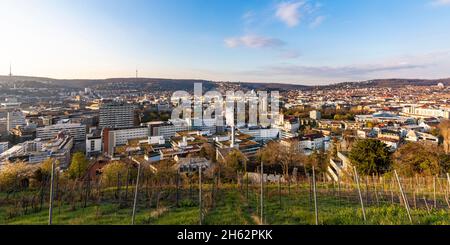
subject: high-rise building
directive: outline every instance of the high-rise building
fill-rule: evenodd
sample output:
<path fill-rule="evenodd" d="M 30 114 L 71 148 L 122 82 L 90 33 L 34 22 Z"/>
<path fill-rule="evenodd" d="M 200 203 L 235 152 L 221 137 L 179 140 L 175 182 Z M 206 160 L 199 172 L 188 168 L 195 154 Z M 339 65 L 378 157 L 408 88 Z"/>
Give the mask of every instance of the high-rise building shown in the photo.
<path fill-rule="evenodd" d="M 103 103 L 100 107 L 100 113 L 99 126 L 103 128 L 126 128 L 133 127 L 134 125 L 135 106 L 131 104 L 119 102 L 109 102 Z"/>
<path fill-rule="evenodd" d="M 7 113 L 7 130 L 8 132 L 12 129 L 16 128 L 18 126 L 26 126 L 26 122 L 25 115 L 19 110 L 15 110 Z"/>

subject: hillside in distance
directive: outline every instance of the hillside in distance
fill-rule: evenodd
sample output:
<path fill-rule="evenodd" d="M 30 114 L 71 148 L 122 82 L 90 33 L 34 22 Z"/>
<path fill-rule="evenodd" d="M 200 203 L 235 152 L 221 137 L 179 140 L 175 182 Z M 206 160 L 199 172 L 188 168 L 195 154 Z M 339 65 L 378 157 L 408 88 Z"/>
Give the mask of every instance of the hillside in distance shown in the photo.
<path fill-rule="evenodd" d="M 100 79 L 56 79 L 41 77 L 15 76 L 0 76 L 0 86 L 12 87 L 15 85 L 19 88 L 29 87 L 52 88 L 82 89 L 88 87 L 100 90 L 119 89 L 141 89 L 159 91 L 170 91 L 183 90 L 188 91 L 193 90 L 194 83 L 202 83 L 204 91 L 216 89 L 224 84 L 245 90 L 277 90 L 281 91 L 298 90 L 306 90 L 316 88 L 334 89 L 350 87 L 358 88 L 373 87 L 389 87 L 394 88 L 408 86 L 434 86 L 441 82 L 446 86 L 450 86 L 450 78 L 433 80 L 417 79 L 381 79 L 358 82 L 347 82 L 335 84 L 319 86 L 310 86 L 294 84 L 274 83 L 259 83 L 237 82 L 218 82 L 205 80 L 185 79 L 142 78 L 122 78 Z"/>
<path fill-rule="evenodd" d="M 202 83 L 203 90 L 210 90 L 218 88 L 222 82 L 218 82 L 205 80 L 185 79 L 142 78 L 121 78 L 99 79 L 57 79 L 38 77 L 14 76 L 0 76 L 0 84 L 8 85 L 11 87 L 15 84 L 17 88 L 24 87 L 42 87 L 40 88 L 54 87 L 74 89 L 82 89 L 88 87 L 101 90 L 106 90 L 114 88 L 118 89 L 122 88 L 135 89 L 166 90 L 170 91 L 181 90 L 193 90 L 195 83 Z M 304 89 L 308 88 L 308 86 L 292 84 L 257 83 L 256 83 L 230 82 L 225 83 L 247 90 L 283 90 L 281 91 Z"/>

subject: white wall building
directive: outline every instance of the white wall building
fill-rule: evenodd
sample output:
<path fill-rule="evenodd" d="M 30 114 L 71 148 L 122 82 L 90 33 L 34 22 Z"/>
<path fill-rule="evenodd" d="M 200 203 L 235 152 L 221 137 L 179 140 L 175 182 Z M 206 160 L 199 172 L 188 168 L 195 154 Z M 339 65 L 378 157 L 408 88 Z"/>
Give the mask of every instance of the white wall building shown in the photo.
<path fill-rule="evenodd" d="M 310 113 L 310 118 L 314 120 L 321 120 L 321 112 L 316 110 L 312 111 Z"/>
<path fill-rule="evenodd" d="M 174 136 L 178 132 L 191 130 L 191 126 L 190 126 L 183 120 L 175 120 L 177 121 L 163 122 L 155 122 L 147 124 L 149 128 L 150 132 L 150 136 L 162 136 L 167 140 Z"/>
<path fill-rule="evenodd" d="M 102 151 L 102 138 L 101 131 L 96 129 L 94 129 L 86 135 L 86 155 L 89 156 L 96 154 L 100 154 Z"/>
<path fill-rule="evenodd" d="M 416 117 L 422 117 L 420 118 L 427 117 L 434 117 L 441 118 L 450 119 L 450 111 L 442 109 L 434 108 L 424 108 L 412 106 L 410 107 L 405 107 L 402 112 L 407 115 L 413 116 Z"/>
<path fill-rule="evenodd" d="M 136 139 L 141 139 L 150 137 L 149 127 L 132 127 L 134 128 L 112 129 L 107 129 L 103 130 L 103 136 L 102 134 L 103 142 L 103 151 L 108 154 L 112 154 L 114 151 L 114 147 L 118 146 L 122 146 L 127 144 L 129 140 Z"/>
<path fill-rule="evenodd" d="M 252 136 L 256 142 L 257 141 L 266 140 L 279 139 L 281 135 L 280 129 L 276 128 L 271 128 L 267 129 L 263 128 L 254 128 L 256 129 L 248 128 L 243 128 L 239 129 L 239 131 L 245 134 Z"/>
<path fill-rule="evenodd" d="M 406 136 L 405 139 L 406 141 L 417 142 L 428 142 L 434 144 L 438 144 L 439 142 L 439 138 L 434 136 L 430 134 L 419 132 L 412 130 L 410 130 Z"/>
<path fill-rule="evenodd" d="M 57 124 L 49 126 L 38 128 L 36 130 L 36 138 L 39 138 L 45 140 L 53 139 L 60 131 L 64 130 L 68 132 L 74 139 L 76 141 L 85 141 L 86 139 L 86 126 L 78 123 L 60 123 L 62 124 Z"/>

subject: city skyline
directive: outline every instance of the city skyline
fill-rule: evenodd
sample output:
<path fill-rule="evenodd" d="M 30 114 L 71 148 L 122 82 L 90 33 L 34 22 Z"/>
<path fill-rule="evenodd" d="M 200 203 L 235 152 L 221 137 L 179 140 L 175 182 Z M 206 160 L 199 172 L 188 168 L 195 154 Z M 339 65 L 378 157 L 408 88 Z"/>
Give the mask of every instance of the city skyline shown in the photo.
<path fill-rule="evenodd" d="M 11 62 L 13 67 L 12 74 L 58 78 L 90 78 L 133 77 L 137 68 L 140 77 L 153 77 L 197 79 L 221 81 L 269 82 L 303 84 L 309 85 L 383 78 L 416 78 L 433 79 L 449 77 L 450 61 L 450 50 L 446 42 L 450 37 L 446 28 L 450 22 L 450 0 L 376 1 L 360 1 L 348 0 L 338 3 L 329 0 L 313 1 L 206 1 L 195 0 L 179 1 L 117 1 L 54 1 L 50 0 L 18 1 L 4 0 L 0 9 L 0 27 L 7 35 L 0 42 L 0 64 L 5 75 L 9 73 Z"/>

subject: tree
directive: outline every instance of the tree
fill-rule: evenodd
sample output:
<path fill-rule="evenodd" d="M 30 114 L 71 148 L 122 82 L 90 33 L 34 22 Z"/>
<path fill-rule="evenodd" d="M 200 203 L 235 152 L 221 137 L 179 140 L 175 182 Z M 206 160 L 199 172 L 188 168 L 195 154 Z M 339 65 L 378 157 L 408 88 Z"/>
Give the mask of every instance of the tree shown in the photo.
<path fill-rule="evenodd" d="M 101 177 L 102 183 L 104 183 L 108 186 L 110 186 L 116 183 L 120 180 L 121 183 L 125 183 L 127 180 L 127 175 L 126 177 L 127 169 L 127 165 L 121 162 L 117 161 L 116 161 L 109 164 L 102 168 L 102 173 Z"/>
<path fill-rule="evenodd" d="M 445 120 L 440 123 L 439 127 L 444 143 L 443 141 L 444 151 L 448 154 L 450 154 L 450 120 Z"/>
<path fill-rule="evenodd" d="M 385 173 L 389 171 L 391 166 L 390 152 L 388 147 L 380 141 L 375 139 L 365 139 L 356 141 L 349 154 L 349 157 L 353 165 L 356 166 L 358 172 L 364 175 L 381 174 Z"/>
<path fill-rule="evenodd" d="M 2 166 L 0 173 L 0 190 L 14 190 L 20 187 L 24 180 L 29 181 L 30 175 L 31 177 L 36 167 L 23 162 L 17 162 L 15 163 L 9 163 Z"/>
<path fill-rule="evenodd" d="M 312 167 L 314 166 L 316 170 L 317 171 L 322 172 L 326 172 L 329 160 L 328 155 L 324 150 L 318 150 L 320 151 L 315 150 L 313 153 L 306 158 L 307 166 L 309 168 L 309 172 L 312 173 Z"/>
<path fill-rule="evenodd" d="M 289 178 L 289 172 L 290 168 L 295 166 L 299 166 L 304 158 L 303 154 L 299 148 L 299 140 L 292 140 L 285 143 L 275 142 L 271 142 L 264 148 L 258 153 L 258 158 L 266 164 L 269 165 L 278 165 L 281 167 L 283 174 L 286 178 Z"/>
<path fill-rule="evenodd" d="M 34 180 L 41 183 L 50 179 L 51 178 L 52 164 L 53 159 L 49 158 L 47 159 L 39 165 L 38 169 L 34 172 L 33 177 Z"/>
<path fill-rule="evenodd" d="M 216 151 L 213 145 L 209 143 L 204 143 L 202 147 L 200 152 L 200 156 L 204 157 L 212 161 L 212 162 L 216 162 Z"/>
<path fill-rule="evenodd" d="M 73 155 L 70 167 L 68 173 L 70 178 L 73 179 L 80 179 L 84 177 L 88 169 L 88 165 L 89 163 L 85 157 L 84 153 L 78 152 Z"/>
<path fill-rule="evenodd" d="M 281 160 L 280 164 L 282 168 L 283 172 L 283 174 L 288 180 L 289 178 L 289 172 L 290 168 L 295 166 L 299 166 L 304 158 L 304 154 L 300 151 L 299 147 L 299 143 L 298 139 L 290 142 L 290 144 L 286 145 L 284 145 L 280 144 L 280 148 Z"/>
<path fill-rule="evenodd" d="M 177 171 L 174 167 L 175 162 L 174 161 L 169 159 L 164 159 L 166 160 L 162 160 L 155 164 L 156 169 L 158 170 L 156 174 L 156 177 L 160 182 L 161 183 L 165 181 L 168 182 L 172 179 L 174 179 L 177 173 Z"/>
<path fill-rule="evenodd" d="M 280 164 L 282 160 L 281 147 L 280 143 L 276 142 L 269 142 L 266 146 L 258 151 L 257 156 L 258 161 L 262 161 L 265 165 L 267 165 L 271 166 Z"/>
<path fill-rule="evenodd" d="M 411 142 L 399 148 L 397 152 L 393 156 L 393 161 L 394 167 L 400 174 L 408 177 L 412 177 L 417 174 L 424 176 L 431 176 L 436 175 L 440 173 L 441 165 L 441 156 L 442 150 L 439 150 L 437 146 L 433 146 L 428 144 L 416 143 Z M 443 168 L 446 166 L 442 166 Z"/>
<path fill-rule="evenodd" d="M 224 164 L 228 167 L 229 167 L 235 170 L 234 171 L 238 173 L 242 173 L 247 171 L 247 159 L 242 152 L 236 149 L 233 149 L 227 154 L 224 160 Z"/>

